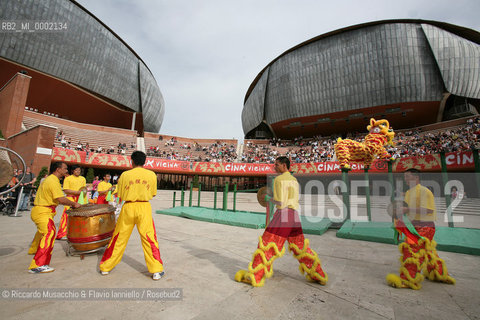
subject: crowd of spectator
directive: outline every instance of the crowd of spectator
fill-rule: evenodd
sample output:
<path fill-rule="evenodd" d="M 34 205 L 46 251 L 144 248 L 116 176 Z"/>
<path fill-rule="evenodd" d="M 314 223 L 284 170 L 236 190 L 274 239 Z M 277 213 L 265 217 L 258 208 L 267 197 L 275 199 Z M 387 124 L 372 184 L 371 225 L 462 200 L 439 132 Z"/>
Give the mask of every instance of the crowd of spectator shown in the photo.
<path fill-rule="evenodd" d="M 334 160 L 334 146 L 339 135 L 326 137 L 318 136 L 311 138 L 298 137 L 292 140 L 273 139 L 265 143 L 256 143 L 246 140 L 243 151 L 239 157 L 235 145 L 220 141 L 207 145 L 203 145 L 196 142 L 180 142 L 174 137 L 165 140 L 161 137 L 161 144 L 147 148 L 147 155 L 169 160 L 187 161 L 263 163 L 273 163 L 280 154 L 289 157 L 293 163 L 321 162 Z M 441 129 L 434 131 L 423 132 L 419 129 L 404 131 L 396 131 L 394 145 L 386 148 L 395 158 L 398 158 L 444 152 L 456 152 L 469 150 L 473 147 L 480 150 L 480 117 L 470 118 L 464 125 L 453 128 Z M 89 144 L 79 141 L 75 148 L 72 144 L 71 139 L 67 139 L 61 130 L 57 135 L 57 139 L 63 147 L 82 151 L 113 154 L 125 154 L 129 147 L 135 149 L 137 145 L 133 143 L 129 146 L 125 143 L 119 143 L 117 147 L 112 146 L 106 147 L 90 148 Z M 358 141 L 363 141 L 365 133 L 349 134 L 342 137 Z"/>
<path fill-rule="evenodd" d="M 58 141 L 63 148 L 87 152 L 87 154 L 92 153 L 97 153 L 116 154 L 125 155 L 128 150 L 136 150 L 136 143 L 132 142 L 128 147 L 127 143 L 123 143 L 119 142 L 119 143 L 116 147 L 112 145 L 103 147 L 104 146 L 99 146 L 95 148 L 92 146 L 90 146 L 88 142 L 83 142 L 79 140 L 77 144 L 72 143 L 71 137 L 67 139 L 64 132 L 60 130 L 56 135 L 56 141 Z"/>
<path fill-rule="evenodd" d="M 334 144 L 336 143 L 336 139 L 330 138 L 315 137 L 310 139 L 297 138 L 293 140 L 272 139 L 268 144 L 258 144 L 248 141 L 245 145 L 244 152 L 241 158 L 241 162 L 254 163 L 274 163 L 275 159 L 280 155 L 284 155 L 290 158 L 292 162 L 296 163 L 311 162 L 315 162 L 332 161 L 334 154 Z"/>
<path fill-rule="evenodd" d="M 392 151 L 396 158 L 412 156 L 421 156 L 427 154 L 433 154 L 443 152 L 460 152 L 470 150 L 471 148 L 480 149 L 480 117 L 476 117 L 468 120 L 466 124 L 458 127 L 444 130 L 439 130 L 435 132 L 427 132 L 423 133 L 418 130 L 412 130 L 405 132 L 400 132 L 396 134 L 395 139 L 396 144 Z"/>
<path fill-rule="evenodd" d="M 399 131 L 395 132 L 394 145 L 386 148 L 394 158 L 400 158 L 412 156 L 422 156 L 428 154 L 433 154 L 443 152 L 458 152 L 470 150 L 472 148 L 480 149 L 480 117 L 476 117 L 468 120 L 465 125 L 458 126 L 458 127 L 427 132 L 422 132 L 420 129 L 404 131 Z M 284 155 L 288 157 L 295 163 L 299 163 L 332 161 L 334 158 L 334 146 L 338 137 L 339 136 L 323 137 L 319 136 L 307 139 L 300 137 L 291 140 L 271 139 L 268 144 L 256 144 L 249 141 L 245 143 L 245 148 L 241 158 L 241 162 L 256 163 L 274 163 L 275 158 L 279 155 Z M 354 135 L 350 134 L 342 138 L 347 138 L 362 142 L 366 133 L 364 133 Z"/>
<path fill-rule="evenodd" d="M 179 149 L 174 148 L 177 142 L 171 138 L 165 144 L 166 149 L 159 146 L 150 146 L 147 150 L 147 155 L 161 158 L 169 160 L 188 161 L 197 162 L 195 161 L 212 162 L 235 162 L 237 158 L 236 150 L 236 146 L 231 144 L 230 145 L 224 142 L 218 141 L 209 145 L 202 145 L 196 142 L 190 143 L 180 143 Z"/>

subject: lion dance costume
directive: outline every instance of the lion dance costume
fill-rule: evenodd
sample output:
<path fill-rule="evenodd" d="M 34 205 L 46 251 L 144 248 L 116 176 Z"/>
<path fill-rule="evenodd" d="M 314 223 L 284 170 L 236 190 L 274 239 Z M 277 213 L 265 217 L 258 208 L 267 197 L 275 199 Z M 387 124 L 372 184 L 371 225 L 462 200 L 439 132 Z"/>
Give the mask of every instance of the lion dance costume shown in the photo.
<path fill-rule="evenodd" d="M 277 209 L 272 220 L 268 225 L 263 235 L 259 237 L 259 241 L 257 249 L 253 254 L 252 260 L 248 266 L 248 270 L 239 270 L 235 276 L 235 281 L 248 283 L 255 287 L 263 286 L 266 278 L 270 278 L 273 274 L 273 270 L 272 265 L 275 259 L 282 256 L 285 251 L 284 245 L 285 241 L 289 241 L 289 249 L 300 264 L 299 269 L 301 273 L 305 275 L 308 280 L 317 282 L 323 285 L 327 283 L 328 279 L 327 275 L 322 269 L 320 260 L 316 252 L 309 247 L 309 240 L 304 237 L 300 221 L 296 210 L 298 207 L 298 182 L 288 171 L 275 178 L 274 183 L 274 199 L 281 202 L 282 206 L 277 205 Z"/>
<path fill-rule="evenodd" d="M 368 168 L 378 155 L 382 159 L 392 159 L 391 155 L 385 150 L 384 146 L 387 144 L 393 145 L 394 132 L 389 126 L 389 122 L 383 119 L 377 121 L 371 117 L 369 126 L 367 126 L 367 130 L 369 130 L 369 134 L 365 137 L 364 142 L 359 142 L 347 139 L 338 138 L 337 142 L 334 147 L 336 156 L 342 168 L 350 169 L 350 162 L 362 162 Z"/>
<path fill-rule="evenodd" d="M 402 255 L 400 259 L 401 266 L 399 272 L 400 276 L 393 274 L 388 274 L 386 278 L 387 283 L 392 286 L 398 288 L 409 288 L 417 290 L 421 288 L 421 283 L 424 279 L 424 274 L 430 281 L 437 281 L 452 284 L 456 282 L 449 274 L 444 260 L 439 257 L 436 250 L 436 243 L 433 239 L 435 232 L 435 227 L 433 222 L 427 222 L 420 224 L 415 224 L 413 230 L 409 230 L 403 221 L 397 220 L 395 223 L 395 227 L 399 233 L 405 234 L 407 240 L 399 245 L 399 250 Z"/>
<path fill-rule="evenodd" d="M 395 219 L 395 227 L 399 235 L 404 234 L 407 240 L 399 245 L 399 250 L 402 255 L 400 259 L 401 266 L 399 271 L 400 275 L 390 274 L 386 277 L 387 283 L 392 286 L 398 288 L 411 288 L 417 290 L 421 288 L 421 283 L 424 279 L 424 275 L 433 281 L 438 281 L 451 284 L 455 284 L 455 280 L 449 274 L 444 260 L 439 257 L 436 251 L 436 243 L 433 239 L 435 232 L 435 227 L 436 211 L 433 193 L 427 188 L 418 183 L 405 193 L 405 203 L 410 208 L 424 208 L 430 210 L 431 213 L 421 215 L 416 211 L 410 212 L 401 219 Z M 409 219 L 413 219 L 412 224 Z"/>

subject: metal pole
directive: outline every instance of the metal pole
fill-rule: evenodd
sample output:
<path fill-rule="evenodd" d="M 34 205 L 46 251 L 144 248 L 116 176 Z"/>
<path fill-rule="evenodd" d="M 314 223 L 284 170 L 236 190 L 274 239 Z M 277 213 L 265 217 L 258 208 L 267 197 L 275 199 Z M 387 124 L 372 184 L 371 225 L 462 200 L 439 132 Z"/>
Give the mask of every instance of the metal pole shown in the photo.
<path fill-rule="evenodd" d="M 350 188 L 348 174 L 349 169 L 342 168 L 342 179 L 346 186 L 347 190 L 342 192 L 342 196 L 344 205 L 344 213 L 346 210 L 346 220 L 350 220 L 351 217 L 350 212 Z"/>
<path fill-rule="evenodd" d="M 193 185 L 193 181 L 191 181 L 190 184 L 189 200 L 189 207 L 193 206 L 192 205 L 192 199 Z"/>
<path fill-rule="evenodd" d="M 10 217 L 21 217 L 21 214 L 18 214 L 18 210 L 20 206 L 23 196 L 23 191 L 24 187 L 22 185 L 18 195 L 17 200 L 16 208 L 15 209 L 15 213 Z"/>
<path fill-rule="evenodd" d="M 174 190 L 173 197 L 173 207 L 175 207 L 176 199 L 176 193 Z"/>
<path fill-rule="evenodd" d="M 215 184 L 214 189 L 214 210 L 218 209 L 217 208 L 217 187 Z"/>
<path fill-rule="evenodd" d="M 270 221 L 270 205 L 271 207 L 270 201 L 267 201 L 266 210 L 266 226 L 267 228 Z"/>
<path fill-rule="evenodd" d="M 473 154 L 475 167 L 475 173 L 477 185 L 477 196 L 480 197 L 480 164 L 479 153 L 477 149 L 473 148 L 471 149 Z"/>
<path fill-rule="evenodd" d="M 448 182 L 447 164 L 446 166 L 446 163 L 445 152 L 441 151 L 443 152 L 440 152 L 441 166 L 442 175 L 443 189 Z M 447 214 L 448 222 L 449 227 L 454 227 L 454 224 L 452 216 L 451 203 L 451 198 L 450 191 L 447 192 L 449 193 L 445 193 L 445 198 Z"/>
<path fill-rule="evenodd" d="M 136 114 L 136 112 L 134 112 L 132 116 L 132 120 L 131 129 L 132 131 L 135 130 Z"/>
<path fill-rule="evenodd" d="M 199 183 L 198 192 L 198 201 L 197 206 L 200 207 L 201 191 L 202 185 L 203 184 Z"/>
<path fill-rule="evenodd" d="M 393 202 L 394 201 L 396 192 L 395 187 L 393 176 L 393 172 L 392 163 L 391 161 L 387 161 L 388 171 L 388 179 L 391 186 L 392 191 L 391 196 L 391 202 Z M 394 234 L 393 239 L 394 244 L 398 244 L 398 232 L 395 228 L 394 230 Z M 394 216 L 392 213 L 392 225 L 394 222 Z"/>
<path fill-rule="evenodd" d="M 372 221 L 371 212 L 371 205 L 370 192 L 369 181 L 369 177 L 368 172 L 369 168 L 365 167 L 364 170 L 365 173 L 364 178 L 366 182 L 366 201 L 367 211 L 368 221 Z"/>
<path fill-rule="evenodd" d="M 269 210 L 270 210 L 269 221 L 269 222 L 273 219 L 274 213 L 275 215 L 276 205 L 274 203 L 270 203 Z"/>
<path fill-rule="evenodd" d="M 221 208 L 225 211 L 227 210 L 228 206 L 228 201 L 227 203 L 228 198 L 228 194 L 229 184 L 227 181 L 225 184 L 224 192 L 223 203 L 223 208 Z"/>
<path fill-rule="evenodd" d="M 181 205 L 183 208 L 184 204 L 184 200 L 185 192 L 183 186 L 181 189 Z"/>
<path fill-rule="evenodd" d="M 233 210 L 235 213 L 236 209 L 236 204 L 237 188 L 237 183 L 234 184 L 233 197 Z"/>
<path fill-rule="evenodd" d="M 392 191 L 391 194 L 391 201 L 392 203 L 395 199 L 395 195 L 396 193 L 395 186 L 393 177 L 393 173 L 392 164 L 389 160 L 387 163 L 388 167 L 388 179 L 391 186 Z M 392 223 L 394 218 L 392 216 Z"/>

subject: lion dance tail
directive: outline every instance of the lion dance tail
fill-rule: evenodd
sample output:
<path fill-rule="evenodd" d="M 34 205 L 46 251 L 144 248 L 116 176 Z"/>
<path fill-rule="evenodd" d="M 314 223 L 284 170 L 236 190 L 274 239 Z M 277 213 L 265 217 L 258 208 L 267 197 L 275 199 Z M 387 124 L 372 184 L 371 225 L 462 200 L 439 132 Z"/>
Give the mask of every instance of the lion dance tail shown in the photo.
<path fill-rule="evenodd" d="M 309 244 L 309 240 L 302 235 L 298 237 L 293 239 L 289 239 L 289 249 L 293 254 L 294 257 L 298 260 L 300 264 L 299 269 L 302 274 L 305 274 L 307 280 L 318 282 L 322 285 L 326 284 L 328 280 L 328 276 L 323 270 L 321 266 L 321 262 L 316 252 L 310 248 Z"/>
<path fill-rule="evenodd" d="M 348 146 L 342 138 L 337 138 L 337 142 L 334 146 L 335 154 L 335 156 L 338 160 L 341 167 L 348 169 L 350 168 L 349 162 L 350 156 L 350 151 Z"/>
<path fill-rule="evenodd" d="M 411 244 L 404 242 L 399 245 L 399 249 L 402 254 L 400 259 L 401 265 L 399 272 L 400 276 L 393 274 L 388 274 L 386 278 L 387 283 L 392 286 L 398 288 L 410 288 L 416 290 L 421 289 L 421 283 L 424 279 L 422 272 L 432 281 L 437 281 L 451 284 L 455 284 L 455 279 L 449 275 L 444 260 L 439 257 L 435 249 L 436 245 L 435 241 L 429 239 L 425 237 L 425 238 L 418 240 L 418 244 Z"/>
<path fill-rule="evenodd" d="M 270 278 L 273 274 L 273 270 L 272 265 L 275 259 L 282 256 L 286 249 L 283 247 L 284 241 L 280 241 L 277 243 L 273 241 L 269 242 L 264 241 L 262 237 L 260 236 L 257 250 L 253 254 L 252 261 L 249 263 L 248 270 L 239 270 L 235 276 L 235 280 L 239 282 L 244 282 L 250 284 L 255 287 L 260 287 L 264 285 L 266 278 Z"/>

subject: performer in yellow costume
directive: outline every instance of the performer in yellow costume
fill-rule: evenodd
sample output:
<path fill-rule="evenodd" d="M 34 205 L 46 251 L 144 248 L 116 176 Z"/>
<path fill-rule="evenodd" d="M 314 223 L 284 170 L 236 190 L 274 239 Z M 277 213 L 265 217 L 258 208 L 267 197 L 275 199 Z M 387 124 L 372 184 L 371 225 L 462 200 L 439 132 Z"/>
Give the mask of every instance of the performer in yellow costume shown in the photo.
<path fill-rule="evenodd" d="M 82 189 L 86 187 L 86 180 L 81 174 L 81 168 L 75 164 L 72 168 L 72 174 L 64 179 L 63 189 L 69 200 L 76 202 L 78 202 L 80 194 Z M 71 208 L 69 206 L 65 206 L 60 222 L 59 229 L 57 233 L 56 239 L 59 240 L 67 236 L 67 228 L 68 216 L 65 212 Z"/>
<path fill-rule="evenodd" d="M 108 174 L 105 174 L 103 178 L 104 180 L 99 183 L 97 187 L 98 196 L 97 203 L 98 204 L 108 204 L 108 202 L 106 199 L 106 197 L 108 193 L 111 189 L 112 188 L 112 184 L 110 183 L 111 175 L 107 173 Z"/>
<path fill-rule="evenodd" d="M 55 269 L 49 266 L 55 239 L 55 225 L 53 219 L 56 213 L 56 207 L 59 203 L 77 208 L 81 205 L 66 198 L 62 190 L 59 179 L 63 177 L 67 174 L 67 164 L 60 162 L 52 164 L 50 172 L 53 172 L 40 184 L 34 203 L 34 207 L 31 213 L 31 219 L 37 225 L 37 230 L 28 253 L 34 255 L 29 268 L 29 273 L 44 273 L 53 272 Z"/>
<path fill-rule="evenodd" d="M 436 209 L 432 192 L 427 188 L 420 184 L 419 170 L 413 169 L 409 169 L 404 174 L 404 178 L 410 188 L 406 193 L 404 201 L 409 205 L 403 209 L 403 213 L 408 216 L 408 221 L 403 221 L 401 215 L 395 223 L 396 228 L 400 233 L 404 233 L 406 237 L 405 241 L 399 245 L 399 249 L 402 255 L 400 259 L 401 265 L 399 272 L 400 276 L 393 274 L 387 275 L 386 279 L 388 284 L 397 288 L 409 288 L 417 290 L 421 288 L 421 283 L 424 278 L 423 274 L 433 281 L 437 281 L 451 284 L 455 284 L 455 280 L 449 274 L 444 260 L 439 257 L 436 250 L 436 243 L 433 239 L 435 232 Z M 410 220 L 412 225 L 411 232 L 405 223 L 409 223 Z"/>
<path fill-rule="evenodd" d="M 153 274 L 152 279 L 159 280 L 164 274 L 163 263 L 161 259 L 156 233 L 151 211 L 153 211 L 149 202 L 156 194 L 157 190 L 157 178 L 154 172 L 143 168 L 146 158 L 146 154 L 140 151 L 134 151 L 131 156 L 133 169 L 127 171 L 122 173 L 118 181 L 117 189 L 118 195 L 125 202 L 122 208 L 111 240 L 100 262 L 100 270 L 103 275 L 107 275 L 121 260 L 133 228 L 136 224 L 141 239 L 146 263 L 149 272 Z"/>
<path fill-rule="evenodd" d="M 249 263 L 248 270 L 239 270 L 235 276 L 235 280 L 239 282 L 244 282 L 256 287 L 263 286 L 266 278 L 270 278 L 273 274 L 272 264 L 275 259 L 283 255 L 285 251 L 284 246 L 285 241 L 289 241 L 289 249 L 300 264 L 299 268 L 301 273 L 305 275 L 307 279 L 325 285 L 328 280 L 327 274 L 322 270 L 320 260 L 316 252 L 309 247 L 309 240 L 304 237 L 300 220 L 297 211 L 298 207 L 299 191 L 298 183 L 288 170 L 290 169 L 290 162 L 287 157 L 281 156 L 276 159 L 275 164 L 275 171 L 281 174 L 274 179 L 273 201 L 276 205 L 277 209 L 272 220 L 268 225 L 263 235 L 259 237 L 259 242 L 257 250 L 253 253 L 252 262 Z"/>

